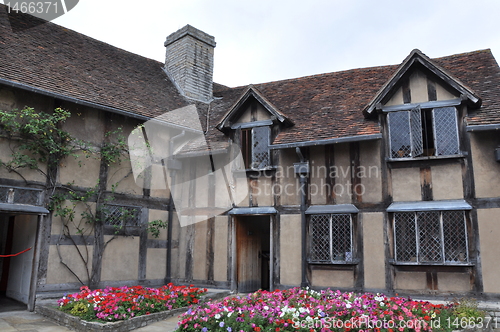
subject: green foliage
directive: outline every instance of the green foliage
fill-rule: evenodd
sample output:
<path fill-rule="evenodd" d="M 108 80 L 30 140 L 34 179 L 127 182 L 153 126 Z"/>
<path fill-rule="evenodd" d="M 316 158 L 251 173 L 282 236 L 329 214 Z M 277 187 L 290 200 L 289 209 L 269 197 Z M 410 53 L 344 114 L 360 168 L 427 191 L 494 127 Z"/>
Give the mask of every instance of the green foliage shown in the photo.
<path fill-rule="evenodd" d="M 466 317 L 469 318 L 485 318 L 486 313 L 478 308 L 478 303 L 476 299 L 470 298 L 463 298 L 457 301 L 459 302 L 455 306 L 453 311 L 454 315 L 460 318 Z"/>
<path fill-rule="evenodd" d="M 25 168 L 36 169 L 38 162 L 47 164 L 51 166 L 57 165 L 58 161 L 73 153 L 73 148 L 71 145 L 72 138 L 70 134 L 59 127 L 70 117 L 70 113 L 57 107 L 52 114 L 42 112 L 38 114 L 33 108 L 27 107 L 21 110 L 0 111 L 0 123 L 2 130 L 2 137 L 20 141 L 19 142 L 18 150 L 13 153 L 11 162 L 2 162 L 2 165 L 11 171 L 21 168 Z"/>
<path fill-rule="evenodd" d="M 156 238 L 158 238 L 160 234 L 160 229 L 166 229 L 168 225 L 168 222 L 160 220 L 155 220 L 150 222 L 149 221 L 147 228 L 148 232 L 149 232 Z"/>
<path fill-rule="evenodd" d="M 126 139 L 123 135 L 121 127 L 106 133 L 104 141 L 99 147 L 94 143 L 76 138 L 62 128 L 71 113 L 58 107 L 52 113 L 36 112 L 32 107 L 26 107 L 22 110 L 0 111 L 0 138 L 5 138 L 16 144 L 11 144 L 12 153 L 9 160 L 0 160 L 0 166 L 11 172 L 15 172 L 26 181 L 20 170 L 25 169 L 37 170 L 47 178 L 46 194 L 48 207 L 55 217 L 60 217 L 62 222 L 60 238 L 65 238 L 73 241 L 79 256 L 87 271 L 87 280 L 91 280 L 92 276 L 89 270 L 90 252 L 85 245 L 83 249 L 76 244 L 81 242 L 74 239 L 77 235 L 83 237 L 86 244 L 93 235 L 93 230 L 96 225 L 103 225 L 108 214 L 106 204 L 113 200 L 113 195 L 118 183 L 111 184 L 111 193 L 107 192 L 105 187 L 98 182 L 94 187 L 86 190 L 79 190 L 71 183 L 64 185 L 56 182 L 56 169 L 65 158 L 72 157 L 79 158 L 82 154 L 86 158 L 94 158 L 99 159 L 107 166 L 121 162 L 128 152 Z M 120 228 L 126 225 L 126 220 L 132 217 L 131 212 L 126 209 L 117 216 L 113 216 L 113 222 Z M 157 237 L 166 224 L 159 220 L 147 224 L 147 230 Z M 60 261 L 83 285 L 82 280 L 64 261 L 58 249 Z M 77 312 L 84 312 L 84 307 L 72 308 Z M 103 251 L 106 246 L 109 241 L 104 244 Z M 80 158 L 77 163 L 81 166 Z M 78 216 L 76 211 L 80 211 Z"/>
<path fill-rule="evenodd" d="M 115 142 L 106 142 L 102 144 L 101 151 L 101 158 L 108 166 L 112 164 L 121 162 L 121 158 L 124 153 L 127 152 L 127 143 L 125 138 L 122 133 L 122 129 L 121 127 L 116 130 L 106 133 L 105 137 L 109 139 L 113 136 L 115 136 Z"/>

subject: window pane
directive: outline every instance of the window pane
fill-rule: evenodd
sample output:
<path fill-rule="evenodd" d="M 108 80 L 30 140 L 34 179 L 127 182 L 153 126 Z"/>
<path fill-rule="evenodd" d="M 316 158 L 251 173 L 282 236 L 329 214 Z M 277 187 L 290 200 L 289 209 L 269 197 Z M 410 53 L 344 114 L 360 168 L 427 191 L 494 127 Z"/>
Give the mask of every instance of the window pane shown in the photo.
<path fill-rule="evenodd" d="M 459 153 L 459 144 L 457 126 L 457 113 L 455 107 L 437 108 L 433 110 L 434 132 L 436 152 L 436 155 L 454 155 Z"/>
<path fill-rule="evenodd" d="M 420 107 L 415 109 L 411 110 L 411 117 L 410 121 L 411 129 L 411 157 L 415 157 L 419 156 L 423 154 L 423 149 L 422 126 L 422 120 Z"/>
<path fill-rule="evenodd" d="M 394 216 L 395 238 L 396 246 L 396 260 L 403 262 L 417 262 L 417 257 L 415 221 L 415 213 L 395 213 Z"/>
<path fill-rule="evenodd" d="M 270 137 L 269 127 L 256 127 L 252 129 L 252 155 L 252 168 L 257 169 L 261 169 L 266 167 L 270 165 L 269 141 Z"/>
<path fill-rule="evenodd" d="M 104 224 L 114 226 L 139 226 L 140 222 L 140 208 L 136 207 L 124 206 L 111 205 L 107 205 L 103 207 L 103 214 L 105 219 Z"/>
<path fill-rule="evenodd" d="M 440 222 L 440 212 L 417 212 L 417 220 L 419 240 L 419 261 L 424 262 L 439 262 L 443 261 L 442 254 L 442 242 Z"/>
<path fill-rule="evenodd" d="M 244 162 L 244 165 L 245 169 L 249 169 L 251 166 L 252 145 L 251 144 L 251 129 L 242 129 L 241 132 L 241 149 Z"/>
<path fill-rule="evenodd" d="M 409 115 L 409 111 L 399 111 L 397 112 L 390 112 L 388 115 L 389 130 L 390 142 L 391 158 L 403 158 L 411 156 L 411 140 Z"/>
<path fill-rule="evenodd" d="M 465 219 L 465 215 L 463 211 L 448 211 L 443 213 L 443 223 L 444 243 L 446 262 L 468 262 L 468 254 L 466 236 Z"/>
<path fill-rule="evenodd" d="M 310 230 L 311 240 L 310 256 L 310 260 L 316 262 L 330 262 L 330 215 L 311 215 L 311 226 Z"/>
<path fill-rule="evenodd" d="M 332 217 L 332 260 L 337 261 L 351 261 L 353 256 L 352 254 L 351 235 L 351 214 L 333 214 Z"/>

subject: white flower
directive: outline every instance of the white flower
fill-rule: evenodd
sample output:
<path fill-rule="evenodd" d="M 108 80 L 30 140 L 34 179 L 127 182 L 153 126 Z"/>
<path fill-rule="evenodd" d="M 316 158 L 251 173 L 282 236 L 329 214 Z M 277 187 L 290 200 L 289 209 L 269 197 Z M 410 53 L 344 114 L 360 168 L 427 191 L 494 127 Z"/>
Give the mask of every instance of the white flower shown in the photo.
<path fill-rule="evenodd" d="M 346 309 L 347 307 L 348 309 L 352 307 L 353 306 L 349 303 L 347 303 L 346 305 Z"/>
<path fill-rule="evenodd" d="M 264 306 L 263 309 L 265 310 L 269 310 L 269 307 L 268 306 Z"/>
<path fill-rule="evenodd" d="M 214 315 L 214 318 L 218 320 L 219 319 L 221 318 L 221 315 L 217 313 L 218 314 Z"/>

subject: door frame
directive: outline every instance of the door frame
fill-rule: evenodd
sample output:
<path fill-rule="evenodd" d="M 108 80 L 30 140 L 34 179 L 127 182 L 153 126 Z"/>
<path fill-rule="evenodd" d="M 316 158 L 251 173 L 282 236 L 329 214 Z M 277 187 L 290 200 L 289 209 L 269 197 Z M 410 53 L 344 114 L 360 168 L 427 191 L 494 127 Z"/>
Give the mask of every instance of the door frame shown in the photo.
<path fill-rule="evenodd" d="M 237 234 L 236 230 L 238 219 L 238 217 L 248 217 L 267 216 L 269 224 L 269 290 L 272 291 L 274 290 L 274 272 L 275 254 L 274 245 L 275 247 L 274 238 L 275 224 L 276 218 L 274 214 L 242 214 L 238 215 L 230 215 L 231 234 L 231 278 L 230 283 L 232 292 L 238 292 L 238 278 L 237 273 L 238 269 L 237 248 Z"/>

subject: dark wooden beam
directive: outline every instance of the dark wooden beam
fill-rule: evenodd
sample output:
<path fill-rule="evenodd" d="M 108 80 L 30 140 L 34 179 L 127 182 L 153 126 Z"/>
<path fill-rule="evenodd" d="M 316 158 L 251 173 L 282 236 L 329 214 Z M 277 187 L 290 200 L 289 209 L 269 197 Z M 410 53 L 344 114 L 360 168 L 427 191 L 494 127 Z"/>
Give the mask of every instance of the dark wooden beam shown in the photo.
<path fill-rule="evenodd" d="M 433 199 L 432 182 L 431 167 L 426 166 L 428 167 L 422 167 L 421 166 L 420 171 L 421 189 L 422 201 L 432 201 Z"/>
<path fill-rule="evenodd" d="M 360 171 L 360 147 L 359 142 L 353 142 L 349 144 L 350 154 L 351 178 L 351 182 L 352 202 L 353 204 L 362 202 L 362 192 L 363 192 L 361 184 L 361 179 L 359 175 Z"/>
<path fill-rule="evenodd" d="M 335 177 L 331 175 L 331 170 L 333 170 L 335 165 L 335 159 L 334 155 L 335 147 L 332 143 L 331 145 L 325 145 L 325 164 L 327 171 L 325 182 L 326 182 L 326 186 L 329 190 L 326 193 L 326 204 L 335 204 L 336 197 L 334 188 L 335 186 Z"/>
<path fill-rule="evenodd" d="M 436 83 L 430 79 L 428 77 L 427 80 L 427 84 L 428 100 L 431 101 L 435 101 L 437 100 Z"/>
<path fill-rule="evenodd" d="M 405 79 L 403 82 L 402 86 L 403 98 L 403 103 L 408 104 L 406 103 L 411 103 L 411 92 L 410 88 L 409 79 Z"/>

